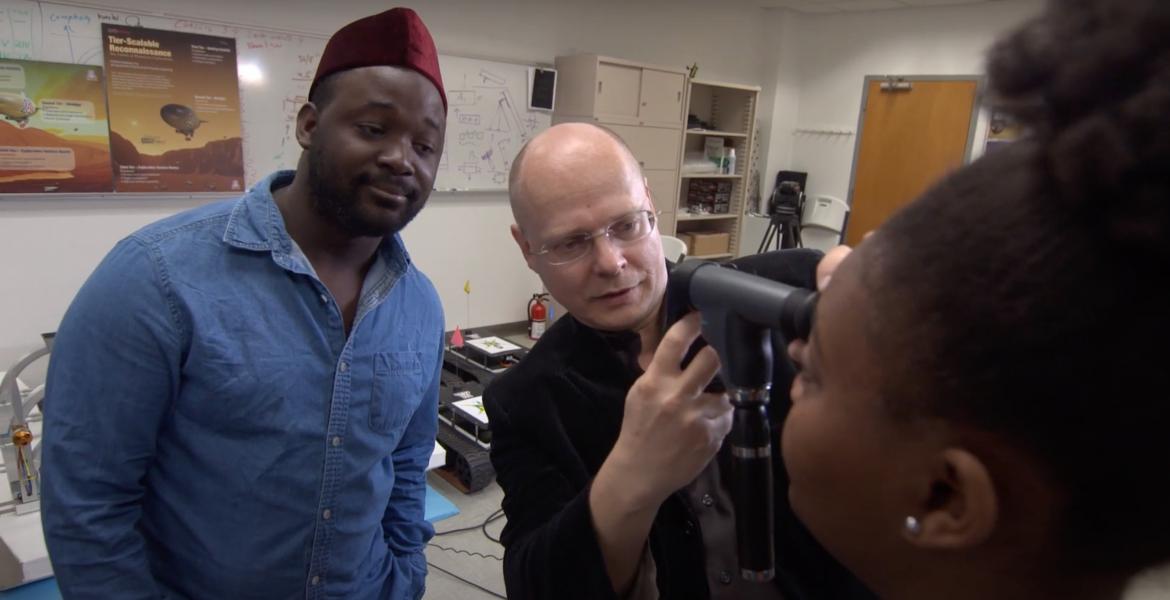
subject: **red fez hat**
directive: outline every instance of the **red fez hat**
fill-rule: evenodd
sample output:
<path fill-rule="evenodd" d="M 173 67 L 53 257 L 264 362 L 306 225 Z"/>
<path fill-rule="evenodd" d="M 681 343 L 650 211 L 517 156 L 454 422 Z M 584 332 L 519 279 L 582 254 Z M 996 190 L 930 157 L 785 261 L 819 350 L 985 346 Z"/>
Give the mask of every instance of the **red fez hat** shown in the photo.
<path fill-rule="evenodd" d="M 355 68 L 384 65 L 405 67 L 417 71 L 433 83 L 441 96 L 445 111 L 448 105 L 441 77 L 437 51 L 433 40 L 425 25 L 414 11 L 408 8 L 395 8 L 390 10 L 354 21 L 336 32 L 329 40 L 322 55 L 310 91 L 310 97 L 318 82 L 334 73 Z"/>

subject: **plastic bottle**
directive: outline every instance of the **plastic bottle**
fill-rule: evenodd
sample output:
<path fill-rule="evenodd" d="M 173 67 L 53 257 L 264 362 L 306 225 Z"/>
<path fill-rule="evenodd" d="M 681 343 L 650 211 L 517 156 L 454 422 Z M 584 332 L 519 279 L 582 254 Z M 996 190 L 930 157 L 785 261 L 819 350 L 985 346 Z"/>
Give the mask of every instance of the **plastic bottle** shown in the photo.
<path fill-rule="evenodd" d="M 735 174 L 736 170 L 736 160 L 735 149 L 731 147 L 728 151 L 727 157 L 725 163 L 725 174 Z"/>

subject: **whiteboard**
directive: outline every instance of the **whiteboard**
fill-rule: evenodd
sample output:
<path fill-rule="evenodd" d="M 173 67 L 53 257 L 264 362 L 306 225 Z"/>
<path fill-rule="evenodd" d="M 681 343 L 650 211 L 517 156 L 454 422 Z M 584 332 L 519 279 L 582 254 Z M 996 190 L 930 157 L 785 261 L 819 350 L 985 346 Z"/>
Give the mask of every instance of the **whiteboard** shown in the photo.
<path fill-rule="evenodd" d="M 236 38 L 240 68 L 259 76 L 241 78 L 240 86 L 246 184 L 251 185 L 276 169 L 294 169 L 302 151 L 295 138 L 295 118 L 304 101 L 328 36 L 323 34 L 284 31 L 200 20 L 127 12 L 32 0 L 0 0 L 0 58 L 103 65 L 101 23 L 110 23 Z M 434 188 L 443 191 L 505 191 L 508 171 L 519 148 L 532 136 L 550 125 L 551 113 L 527 110 L 528 66 L 511 63 L 440 55 L 440 65 L 449 103 L 446 141 Z"/>
<path fill-rule="evenodd" d="M 512 161 L 524 143 L 537 133 L 550 126 L 551 112 L 528 110 L 528 67 L 519 65 L 474 59 L 441 55 L 439 61 L 448 99 L 448 113 L 446 139 L 435 187 L 440 190 L 506 190 L 508 174 Z"/>

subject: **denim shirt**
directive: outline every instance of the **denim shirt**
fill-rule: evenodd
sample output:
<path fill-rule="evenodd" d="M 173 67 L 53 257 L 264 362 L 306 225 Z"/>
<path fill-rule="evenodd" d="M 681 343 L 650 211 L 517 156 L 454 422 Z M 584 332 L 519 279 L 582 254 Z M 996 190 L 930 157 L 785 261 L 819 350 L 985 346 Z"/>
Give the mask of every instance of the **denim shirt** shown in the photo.
<path fill-rule="evenodd" d="M 431 282 L 413 266 L 398 235 L 385 239 L 364 283 L 351 333 L 347 337 L 339 307 L 289 236 L 270 190 L 291 180 L 292 171 L 272 175 L 241 198 L 198 208 L 152 224 L 119 242 L 83 286 L 67 312 L 56 337 L 48 374 L 43 451 L 43 524 L 54 569 L 65 598 L 381 599 L 420 598 L 427 568 L 423 551 L 434 530 L 424 519 L 425 469 L 434 445 L 443 327 L 442 309 Z"/>

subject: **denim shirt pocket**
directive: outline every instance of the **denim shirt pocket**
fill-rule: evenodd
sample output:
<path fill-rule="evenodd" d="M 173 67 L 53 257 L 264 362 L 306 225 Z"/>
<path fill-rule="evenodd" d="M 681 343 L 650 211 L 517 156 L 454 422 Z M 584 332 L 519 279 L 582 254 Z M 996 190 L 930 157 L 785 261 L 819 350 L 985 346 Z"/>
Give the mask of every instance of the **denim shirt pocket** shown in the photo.
<path fill-rule="evenodd" d="M 418 407 L 422 396 L 422 352 L 416 351 L 377 352 L 374 357 L 374 369 L 373 386 L 370 409 L 370 426 L 373 431 L 380 433 L 390 433 L 405 425 Z"/>

